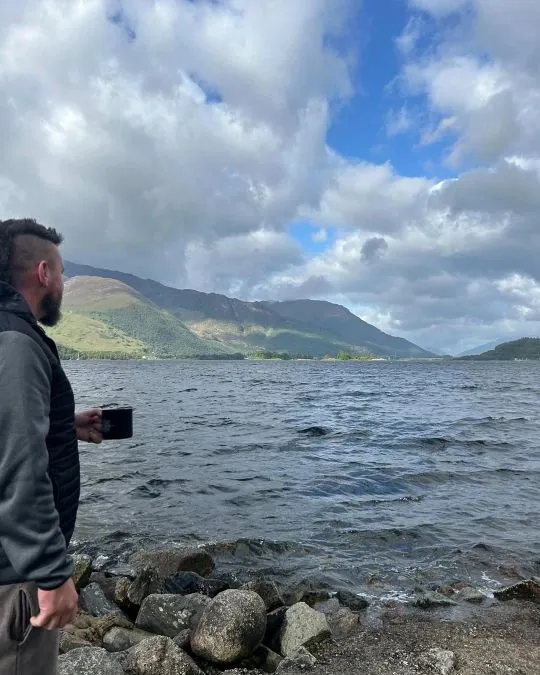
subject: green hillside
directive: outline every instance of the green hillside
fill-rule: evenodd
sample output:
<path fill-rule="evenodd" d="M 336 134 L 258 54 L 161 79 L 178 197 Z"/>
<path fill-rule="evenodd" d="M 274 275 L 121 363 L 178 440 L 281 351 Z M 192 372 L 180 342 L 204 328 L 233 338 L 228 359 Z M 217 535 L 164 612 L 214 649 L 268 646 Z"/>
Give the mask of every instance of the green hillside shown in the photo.
<path fill-rule="evenodd" d="M 142 342 L 100 320 L 87 315 L 68 310 L 63 312 L 63 318 L 56 328 L 49 328 L 48 332 L 65 354 L 71 352 L 76 356 L 80 354 L 114 358 L 142 358 L 146 352 L 146 345 Z"/>
<path fill-rule="evenodd" d="M 263 350 L 293 354 L 308 354 L 314 357 L 337 356 L 341 351 L 360 355 L 365 354 L 393 358 L 432 358 L 433 354 L 404 339 L 391 336 L 362 320 L 340 305 L 322 301 L 304 300 L 289 302 L 247 302 L 217 294 L 171 288 L 157 282 L 116 271 L 104 270 L 66 262 L 66 274 L 71 277 L 88 278 L 103 277 L 120 282 L 132 292 L 131 300 L 141 299 L 180 321 L 183 328 L 204 341 L 210 341 L 213 350 L 216 344 L 223 350 L 249 354 L 256 350 Z M 107 307 L 107 323 L 126 332 L 146 342 L 147 338 L 140 326 L 133 326 L 133 308 L 129 313 L 125 305 L 121 313 L 112 307 Z M 78 306 L 95 305 L 92 297 L 80 298 Z M 166 334 L 168 328 L 163 324 L 160 329 Z M 96 317 L 102 319 L 102 314 L 98 311 Z"/>
<path fill-rule="evenodd" d="M 64 319 L 50 333 L 67 356 L 130 358 L 202 358 L 207 357 L 225 358 L 234 355 L 234 349 L 217 341 L 202 339 L 187 328 L 183 323 L 166 311 L 150 303 L 132 288 L 116 280 L 94 277 L 78 277 L 67 280 L 64 295 Z"/>
<path fill-rule="evenodd" d="M 540 360 L 540 338 L 522 338 L 517 340 L 504 343 L 499 345 L 493 349 L 478 355 L 466 356 L 460 358 L 468 360 Z"/>

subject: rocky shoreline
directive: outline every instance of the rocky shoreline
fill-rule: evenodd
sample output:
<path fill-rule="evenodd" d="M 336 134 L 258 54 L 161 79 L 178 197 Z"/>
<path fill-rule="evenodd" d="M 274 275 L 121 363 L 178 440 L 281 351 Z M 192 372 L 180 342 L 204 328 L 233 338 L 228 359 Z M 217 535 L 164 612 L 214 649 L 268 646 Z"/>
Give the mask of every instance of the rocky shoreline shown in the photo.
<path fill-rule="evenodd" d="M 220 574 L 210 554 L 203 549 L 171 549 L 135 552 L 126 563 L 103 565 L 99 555 L 75 554 L 75 581 L 80 594 L 80 609 L 75 621 L 61 633 L 58 675 L 200 675 L 305 672 L 341 674 L 362 672 L 374 675 L 422 673 L 501 673 L 540 674 L 540 647 L 537 656 L 526 645 L 525 636 L 536 630 L 530 645 L 540 642 L 540 579 L 528 579 L 494 593 L 494 598 L 463 583 L 419 590 L 411 604 L 387 603 L 385 607 L 372 607 L 367 599 L 345 590 L 332 591 L 307 585 L 290 588 L 260 578 L 241 585 L 231 574 Z M 450 635 L 468 626 L 471 618 L 489 634 L 499 625 L 494 618 L 516 631 L 524 637 L 524 660 L 511 669 L 496 670 L 497 664 L 478 663 L 469 672 L 450 647 Z M 423 640 L 433 631 L 438 635 L 438 641 Z M 512 625 L 504 623 L 513 612 Z"/>

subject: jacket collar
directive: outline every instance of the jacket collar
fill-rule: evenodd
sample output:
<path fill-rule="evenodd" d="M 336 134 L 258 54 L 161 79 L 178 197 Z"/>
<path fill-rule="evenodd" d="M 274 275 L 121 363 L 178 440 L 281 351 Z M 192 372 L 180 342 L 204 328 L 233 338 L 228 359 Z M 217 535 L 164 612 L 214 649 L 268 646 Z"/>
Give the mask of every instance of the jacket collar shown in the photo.
<path fill-rule="evenodd" d="M 32 325 L 39 328 L 37 321 L 28 304 L 22 295 L 12 286 L 4 282 L 0 281 L 0 311 L 9 312 L 18 316 L 25 320 Z"/>

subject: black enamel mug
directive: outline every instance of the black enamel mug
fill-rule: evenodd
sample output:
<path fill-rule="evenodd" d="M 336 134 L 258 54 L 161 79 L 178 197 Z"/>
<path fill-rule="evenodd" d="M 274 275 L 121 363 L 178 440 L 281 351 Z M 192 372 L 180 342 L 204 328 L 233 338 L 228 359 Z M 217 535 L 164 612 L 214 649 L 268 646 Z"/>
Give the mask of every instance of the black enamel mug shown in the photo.
<path fill-rule="evenodd" d="M 104 440 L 126 439 L 133 437 L 133 408 L 129 406 L 118 406 L 116 407 L 106 407 L 102 408 L 102 431 Z"/>

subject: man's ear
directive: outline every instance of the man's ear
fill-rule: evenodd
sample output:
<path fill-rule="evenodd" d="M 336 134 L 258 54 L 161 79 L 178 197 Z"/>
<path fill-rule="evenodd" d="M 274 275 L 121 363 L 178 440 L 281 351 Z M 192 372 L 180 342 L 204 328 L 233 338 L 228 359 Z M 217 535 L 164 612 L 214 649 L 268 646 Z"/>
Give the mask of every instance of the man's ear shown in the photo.
<path fill-rule="evenodd" d="M 38 265 L 36 269 L 37 278 L 41 286 L 46 287 L 48 286 L 50 277 L 50 269 L 49 264 L 46 260 L 42 260 Z"/>

